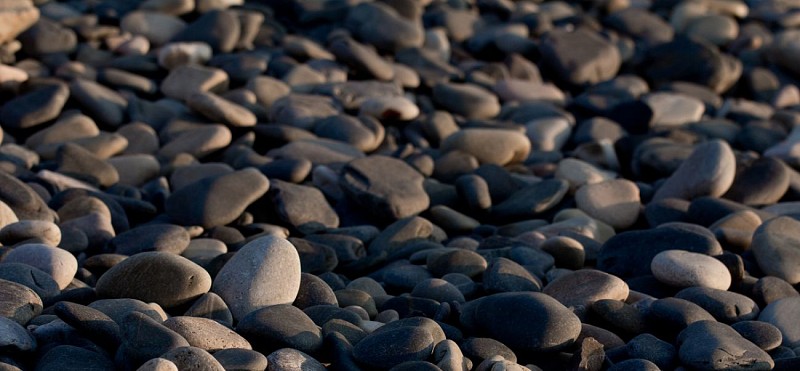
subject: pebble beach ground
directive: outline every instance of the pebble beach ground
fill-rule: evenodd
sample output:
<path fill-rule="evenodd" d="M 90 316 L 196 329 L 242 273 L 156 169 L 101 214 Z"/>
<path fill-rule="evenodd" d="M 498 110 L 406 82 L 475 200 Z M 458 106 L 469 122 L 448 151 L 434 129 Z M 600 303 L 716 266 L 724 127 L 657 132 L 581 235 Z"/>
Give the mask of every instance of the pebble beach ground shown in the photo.
<path fill-rule="evenodd" d="M 800 0 L 80 0 L 0 0 L 0 370 L 276 370 L 508 371 L 527 370 L 800 370 Z"/>

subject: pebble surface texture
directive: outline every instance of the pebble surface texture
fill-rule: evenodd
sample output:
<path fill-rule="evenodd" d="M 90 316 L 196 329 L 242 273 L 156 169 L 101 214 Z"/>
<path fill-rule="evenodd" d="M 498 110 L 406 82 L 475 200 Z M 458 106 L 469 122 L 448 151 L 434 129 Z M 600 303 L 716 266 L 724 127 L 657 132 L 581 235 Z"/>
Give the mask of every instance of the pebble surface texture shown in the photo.
<path fill-rule="evenodd" d="M 800 370 L 800 13 L 800 1 L 789 0 L 0 0 L 0 370 L 515 371 Z"/>

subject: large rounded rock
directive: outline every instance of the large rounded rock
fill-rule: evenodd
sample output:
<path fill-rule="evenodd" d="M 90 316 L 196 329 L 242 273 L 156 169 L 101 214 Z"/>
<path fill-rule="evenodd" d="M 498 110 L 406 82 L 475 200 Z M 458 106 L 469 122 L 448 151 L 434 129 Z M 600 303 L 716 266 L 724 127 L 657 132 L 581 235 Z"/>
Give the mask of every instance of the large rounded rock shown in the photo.
<path fill-rule="evenodd" d="M 800 263 L 800 222 L 790 217 L 783 216 L 770 220 L 763 224 L 755 231 L 751 245 L 752 251 L 761 270 L 768 275 L 778 277 L 792 284 L 800 283 L 800 272 L 797 268 Z"/>
<path fill-rule="evenodd" d="M 592 217 L 602 221 L 617 229 L 627 228 L 634 224 L 639 217 L 641 206 L 639 189 L 635 183 L 625 179 L 615 179 L 593 184 L 585 185 L 578 189 L 575 198 L 578 207 Z"/>
<path fill-rule="evenodd" d="M 5 317 L 0 316 L 0 349 L 13 352 L 26 352 L 34 350 L 37 344 L 35 338 L 23 327 L 18 323 Z"/>
<path fill-rule="evenodd" d="M 172 308 L 186 303 L 209 291 L 211 287 L 211 278 L 207 271 L 198 265 L 185 258 L 171 253 L 161 252 L 142 252 L 122 261 L 103 274 L 97 282 L 96 289 L 99 295 L 112 298 L 132 298 L 147 302 L 154 302 L 166 308 Z"/>
<path fill-rule="evenodd" d="M 183 316 L 175 316 L 166 320 L 163 325 L 184 337 L 191 346 L 200 348 L 210 352 L 214 352 L 223 349 L 229 349 L 233 348 L 244 349 L 251 349 L 249 342 L 237 333 L 214 320 L 206 318 Z"/>
<path fill-rule="evenodd" d="M 578 317 L 563 305 L 548 295 L 535 292 L 521 292 L 517 293 L 503 293 L 487 296 L 468 303 L 464 306 L 460 318 L 461 323 L 469 330 L 484 334 L 501 342 L 517 351 L 528 352 L 538 352 L 558 350 L 573 344 L 580 334 L 581 328 L 581 323 Z"/>
<path fill-rule="evenodd" d="M 759 316 L 757 320 L 764 322 L 770 323 L 779 329 L 783 337 L 783 345 L 794 348 L 800 346 L 800 323 L 796 320 L 800 314 L 800 297 L 795 296 L 781 299 L 773 302 L 766 306 Z"/>
<path fill-rule="evenodd" d="M 215 278 L 212 290 L 222 298 L 228 305 L 235 319 L 240 320 L 250 312 L 273 305 L 282 304 L 291 304 L 295 299 L 299 290 L 301 278 L 301 267 L 299 255 L 294 246 L 287 240 L 272 236 L 266 236 L 251 241 L 243 247 L 224 265 Z"/>
<path fill-rule="evenodd" d="M 740 369 L 753 370 L 771 370 L 774 366 L 774 361 L 767 353 L 740 335 L 729 326 L 715 321 L 699 321 L 690 325 L 680 333 L 677 339 L 679 350 L 679 357 L 682 364 L 693 369 L 706 370 Z"/>
<path fill-rule="evenodd" d="M 0 317 L 4 317 L 12 320 L 24 326 L 32 318 L 40 314 L 43 308 L 43 304 L 41 298 L 31 289 L 18 283 L 0 279 Z"/>

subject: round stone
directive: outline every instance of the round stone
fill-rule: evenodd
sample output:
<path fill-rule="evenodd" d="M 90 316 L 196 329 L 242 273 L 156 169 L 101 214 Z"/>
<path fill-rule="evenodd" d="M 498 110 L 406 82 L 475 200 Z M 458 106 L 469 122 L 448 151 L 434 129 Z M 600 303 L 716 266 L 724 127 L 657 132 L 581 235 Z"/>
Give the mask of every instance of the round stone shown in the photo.
<path fill-rule="evenodd" d="M 163 325 L 184 337 L 191 346 L 200 348 L 210 352 L 215 352 L 219 350 L 235 348 L 244 349 L 251 349 L 250 343 L 237 333 L 214 320 L 206 318 L 183 316 L 175 316 L 164 321 Z"/>
<path fill-rule="evenodd" d="M 656 255 L 651 262 L 651 270 L 654 276 L 660 281 L 673 286 L 684 287 L 698 286 L 726 290 L 730 287 L 732 279 L 730 273 L 723 263 L 712 257 L 702 254 L 680 250 L 667 250 Z"/>
<path fill-rule="evenodd" d="M 97 283 L 96 288 L 98 295 L 113 298 L 131 298 L 141 300 L 145 302 L 154 302 L 166 308 L 172 308 L 186 303 L 209 291 L 211 287 L 211 278 L 206 270 L 187 259 L 171 253 L 154 251 L 140 253 L 121 261 L 101 276 Z"/>
<path fill-rule="evenodd" d="M 58 285 L 59 289 L 64 289 L 71 283 L 78 269 L 78 263 L 76 258 L 66 250 L 42 244 L 25 244 L 16 247 L 4 257 L 3 262 L 28 264 L 45 272 L 52 276 Z"/>
<path fill-rule="evenodd" d="M 641 209 L 639 189 L 635 183 L 625 179 L 616 179 L 592 184 L 588 184 L 579 188 L 575 195 L 575 200 L 579 208 L 590 216 L 606 223 L 617 229 L 624 229 L 630 227 L 638 219 Z"/>
<path fill-rule="evenodd" d="M 282 238 L 271 236 L 266 236 L 253 240 L 244 246 L 224 265 L 215 278 L 212 290 L 222 298 L 228 305 L 235 319 L 240 320 L 249 313 L 264 307 L 280 304 L 291 304 L 297 296 L 299 290 L 301 278 L 301 266 L 298 252 L 290 242 Z"/>
<path fill-rule="evenodd" d="M 768 275 L 778 277 L 792 284 L 800 283 L 800 271 L 796 269 L 800 261 L 800 222 L 791 217 L 781 216 L 764 223 L 756 229 L 751 245 L 752 251 L 761 270 Z"/>

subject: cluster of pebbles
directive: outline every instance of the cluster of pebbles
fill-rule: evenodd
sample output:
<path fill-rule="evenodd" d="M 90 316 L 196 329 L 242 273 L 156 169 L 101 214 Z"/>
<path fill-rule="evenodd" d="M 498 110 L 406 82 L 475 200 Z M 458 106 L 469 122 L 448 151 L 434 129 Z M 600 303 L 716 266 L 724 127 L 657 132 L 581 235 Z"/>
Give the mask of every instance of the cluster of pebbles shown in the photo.
<path fill-rule="evenodd" d="M 800 370 L 800 35 L 800 0 L 261 0 L 0 0 L 0 370 L 528 370 Z"/>

